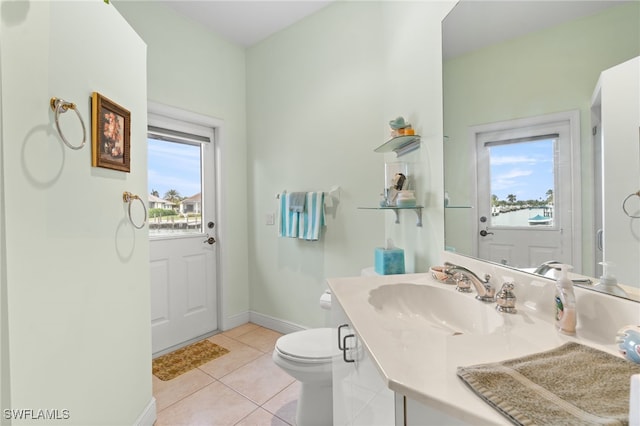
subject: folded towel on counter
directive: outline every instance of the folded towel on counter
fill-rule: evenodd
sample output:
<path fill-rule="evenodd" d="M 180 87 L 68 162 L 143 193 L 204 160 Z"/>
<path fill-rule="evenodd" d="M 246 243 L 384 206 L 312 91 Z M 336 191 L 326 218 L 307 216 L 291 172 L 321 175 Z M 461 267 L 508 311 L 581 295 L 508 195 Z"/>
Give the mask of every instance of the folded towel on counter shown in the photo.
<path fill-rule="evenodd" d="M 306 201 L 307 193 L 305 192 L 294 192 L 288 195 L 290 198 L 289 203 L 289 209 L 294 212 L 301 213 L 304 211 Z"/>
<path fill-rule="evenodd" d="M 628 424 L 629 416 L 630 376 L 640 373 L 640 366 L 624 359 L 581 344 L 570 342 L 552 350 L 501 362 L 465 367 L 458 367 L 457 374 L 477 395 L 515 424 L 524 425 L 547 425 L 551 424 L 576 425 Z"/>
<path fill-rule="evenodd" d="M 321 229 L 325 224 L 324 196 L 324 192 L 308 192 L 306 195 L 306 207 L 301 216 L 299 238 L 307 240 L 319 240 Z"/>

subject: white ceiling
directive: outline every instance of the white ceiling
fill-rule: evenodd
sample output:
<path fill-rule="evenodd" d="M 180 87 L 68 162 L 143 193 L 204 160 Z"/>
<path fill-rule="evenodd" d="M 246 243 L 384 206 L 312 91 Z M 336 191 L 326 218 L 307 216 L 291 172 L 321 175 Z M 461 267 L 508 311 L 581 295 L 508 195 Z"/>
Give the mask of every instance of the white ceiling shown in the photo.
<path fill-rule="evenodd" d="M 443 50 L 445 58 L 449 58 L 534 31 L 560 24 L 564 22 L 599 13 L 606 8 L 621 5 L 629 0 L 552 0 L 506 1 L 502 0 L 492 1 L 462 0 L 448 15 L 443 22 Z"/>
<path fill-rule="evenodd" d="M 286 0 L 282 1 L 262 0 L 174 0 L 162 2 L 177 12 L 202 24 L 233 43 L 248 47 L 285 28 L 328 5 L 332 0 Z"/>
<path fill-rule="evenodd" d="M 536 30 L 558 24 L 562 22 L 597 13 L 607 7 L 616 6 L 631 0 L 461 0 L 445 20 L 443 46 L 445 57 L 450 57 Z M 180 14 L 201 23 L 226 39 L 236 44 L 248 47 L 316 12 L 335 0 L 160 0 L 165 4 Z"/>

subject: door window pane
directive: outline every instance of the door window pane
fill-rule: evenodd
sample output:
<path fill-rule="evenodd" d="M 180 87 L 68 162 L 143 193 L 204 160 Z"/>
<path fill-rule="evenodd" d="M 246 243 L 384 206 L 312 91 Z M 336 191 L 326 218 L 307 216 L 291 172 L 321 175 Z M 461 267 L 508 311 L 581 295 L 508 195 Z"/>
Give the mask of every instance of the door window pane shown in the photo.
<path fill-rule="evenodd" d="M 488 146 L 490 162 L 491 225 L 499 227 L 553 227 L 554 196 L 555 180 L 555 167 L 554 163 L 555 139 L 544 139 L 540 140 L 529 140 L 498 144 Z"/>
<path fill-rule="evenodd" d="M 150 193 L 149 198 L 149 230 L 150 236 L 158 236 L 189 233 L 202 233 L 202 201 L 201 148 L 200 144 L 191 144 L 157 139 L 149 136 L 148 141 L 148 180 Z"/>

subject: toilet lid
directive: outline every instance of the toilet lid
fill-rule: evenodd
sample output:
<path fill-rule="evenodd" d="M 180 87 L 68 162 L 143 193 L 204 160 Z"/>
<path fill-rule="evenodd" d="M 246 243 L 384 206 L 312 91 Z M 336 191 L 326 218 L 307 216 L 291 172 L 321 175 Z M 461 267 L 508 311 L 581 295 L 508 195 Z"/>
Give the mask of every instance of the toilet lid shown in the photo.
<path fill-rule="evenodd" d="M 337 347 L 337 342 L 333 341 L 333 328 L 318 328 L 316 329 L 310 329 L 296 332 L 285 335 L 279 338 L 276 343 L 276 349 L 281 353 L 290 357 L 297 358 L 303 360 L 328 360 L 335 356 L 339 356 L 339 350 Z"/>

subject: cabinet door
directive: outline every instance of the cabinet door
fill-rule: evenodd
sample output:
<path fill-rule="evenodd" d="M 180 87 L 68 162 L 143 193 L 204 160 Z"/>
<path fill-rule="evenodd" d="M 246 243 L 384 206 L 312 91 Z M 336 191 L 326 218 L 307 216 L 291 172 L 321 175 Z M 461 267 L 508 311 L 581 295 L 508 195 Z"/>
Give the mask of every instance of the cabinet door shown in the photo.
<path fill-rule="evenodd" d="M 386 385 L 366 349 L 362 346 L 356 333 L 350 325 L 347 317 L 339 303 L 334 298 L 332 302 L 332 316 L 335 326 L 335 342 L 337 346 L 340 338 L 340 347 L 346 344 L 345 355 L 346 361 L 341 357 L 334 360 L 333 365 L 333 397 L 334 425 L 360 425 L 364 426 L 377 425 L 395 425 L 395 407 L 394 394 Z M 336 327 L 343 325 L 340 330 Z"/>
<path fill-rule="evenodd" d="M 405 426 L 412 426 L 437 425 L 457 426 L 468 425 L 472 424 L 454 417 L 440 410 L 420 403 L 410 398 L 404 397 L 405 401 Z"/>

